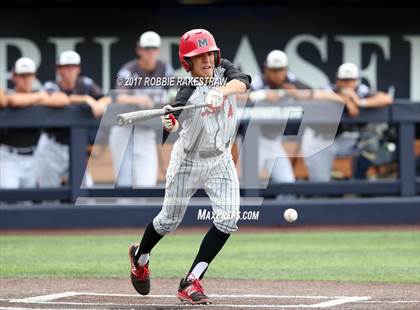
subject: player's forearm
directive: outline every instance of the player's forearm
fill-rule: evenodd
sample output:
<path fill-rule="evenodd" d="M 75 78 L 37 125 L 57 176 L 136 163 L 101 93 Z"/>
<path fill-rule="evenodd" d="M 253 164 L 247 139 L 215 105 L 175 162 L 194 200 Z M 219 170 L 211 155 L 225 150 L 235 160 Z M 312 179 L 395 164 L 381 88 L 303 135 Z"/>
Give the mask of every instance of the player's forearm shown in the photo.
<path fill-rule="evenodd" d="M 392 97 L 382 92 L 380 92 L 375 95 L 369 98 L 364 99 L 360 100 L 360 104 L 362 107 L 371 108 L 375 108 L 382 107 L 390 105 L 393 101 Z"/>
<path fill-rule="evenodd" d="M 123 104 L 137 104 L 137 100 L 134 96 L 122 94 L 116 97 L 116 103 Z"/>
<path fill-rule="evenodd" d="M 223 94 L 225 96 L 234 95 L 244 93 L 247 89 L 247 87 L 245 83 L 235 79 L 230 81 L 224 86 L 218 87 L 218 91 L 219 89 Z"/>
<path fill-rule="evenodd" d="M 66 106 L 70 104 L 71 103 L 69 98 L 66 94 L 62 93 L 58 92 L 60 93 L 53 93 L 48 96 L 47 97 L 42 99 L 39 103 L 41 105 L 47 106 L 49 107 L 53 107 L 57 108 Z"/>
<path fill-rule="evenodd" d="M 146 96 L 136 96 L 124 94 L 121 94 L 117 96 L 116 101 L 117 103 L 122 104 L 134 104 L 138 105 L 142 107 L 149 108 L 151 105 L 150 98 L 149 98 Z"/>
<path fill-rule="evenodd" d="M 70 95 L 69 98 L 71 103 L 87 103 L 88 100 L 87 100 L 85 95 Z"/>
<path fill-rule="evenodd" d="M 304 89 L 288 88 L 290 89 L 278 90 L 285 94 L 281 94 L 281 98 L 282 97 L 285 95 L 286 95 L 295 99 L 300 100 L 309 100 L 314 99 L 314 97 L 315 91 L 311 89 Z"/>
<path fill-rule="evenodd" d="M 7 102 L 9 106 L 16 107 L 25 107 L 33 105 L 38 103 L 41 99 L 38 93 L 32 93 L 30 94 L 13 94 L 9 96 Z"/>
<path fill-rule="evenodd" d="M 344 99 L 334 92 L 331 92 L 323 90 L 314 90 L 313 95 L 313 99 L 320 100 L 327 100 L 336 101 L 344 104 L 345 103 Z"/>
<path fill-rule="evenodd" d="M 112 101 L 110 96 L 104 96 L 97 100 L 98 103 L 104 106 L 105 106 L 109 105 Z"/>
<path fill-rule="evenodd" d="M 354 101 L 349 98 L 345 98 L 345 105 L 348 113 L 350 117 L 355 117 L 359 115 L 360 111 L 358 106 Z"/>

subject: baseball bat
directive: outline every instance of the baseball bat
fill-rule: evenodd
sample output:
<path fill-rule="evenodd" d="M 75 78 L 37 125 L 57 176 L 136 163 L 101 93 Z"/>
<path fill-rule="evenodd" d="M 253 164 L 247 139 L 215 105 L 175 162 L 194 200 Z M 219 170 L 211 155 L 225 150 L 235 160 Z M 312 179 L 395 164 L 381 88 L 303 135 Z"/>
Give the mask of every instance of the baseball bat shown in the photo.
<path fill-rule="evenodd" d="M 164 108 L 158 109 L 144 110 L 125 113 L 117 115 L 117 124 L 121 126 L 134 124 L 135 122 L 139 122 L 144 121 L 168 114 L 178 111 L 183 110 L 195 109 L 204 107 L 208 104 L 202 103 L 203 104 L 191 105 L 187 105 L 173 108 L 169 110 Z"/>

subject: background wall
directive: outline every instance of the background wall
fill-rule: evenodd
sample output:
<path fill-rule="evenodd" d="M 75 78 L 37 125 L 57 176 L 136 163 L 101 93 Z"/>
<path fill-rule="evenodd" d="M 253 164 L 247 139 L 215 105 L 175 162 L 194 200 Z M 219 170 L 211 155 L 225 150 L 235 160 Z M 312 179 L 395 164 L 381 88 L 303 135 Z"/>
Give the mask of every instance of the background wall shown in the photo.
<path fill-rule="evenodd" d="M 177 57 L 177 46 L 180 34 L 196 26 L 206 28 L 213 32 L 222 50 L 222 55 L 232 60 L 250 74 L 258 73 L 266 55 L 272 49 L 283 49 L 288 53 L 292 70 L 313 87 L 321 87 L 334 77 L 336 69 L 342 62 L 352 61 L 361 67 L 364 80 L 373 87 L 386 91 L 393 85 L 396 90 L 396 97 L 420 100 L 420 22 L 418 18 L 419 2 L 397 6 L 384 4 L 380 6 L 352 1 L 339 5 L 335 2 L 315 1 L 286 2 L 282 5 L 249 5 L 240 7 L 235 5 L 187 6 L 168 5 L 135 7 L 131 2 L 100 4 L 91 1 L 88 6 L 83 7 L 76 1 L 75 6 L 69 6 L 69 1 L 62 1 L 68 5 L 52 7 L 48 4 L 26 8 L 3 7 L 0 22 L 0 86 L 4 87 L 8 76 L 15 60 L 22 55 L 34 58 L 39 66 L 39 79 L 43 81 L 54 78 L 54 60 L 62 50 L 75 48 L 82 56 L 84 73 L 95 79 L 106 90 L 113 87 L 116 73 L 122 64 L 135 57 L 134 48 L 139 35 L 144 31 L 152 29 L 159 32 L 163 38 L 162 58 L 172 63 L 175 69 L 180 69 Z"/>

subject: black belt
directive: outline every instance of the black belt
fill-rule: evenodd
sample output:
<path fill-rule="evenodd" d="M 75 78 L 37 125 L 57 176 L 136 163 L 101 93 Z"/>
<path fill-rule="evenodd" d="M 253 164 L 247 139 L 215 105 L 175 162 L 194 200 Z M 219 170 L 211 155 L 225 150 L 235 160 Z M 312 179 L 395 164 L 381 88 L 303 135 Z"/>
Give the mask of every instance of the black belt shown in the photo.
<path fill-rule="evenodd" d="M 200 151 L 195 151 L 191 152 L 184 148 L 184 152 L 189 155 L 194 155 L 198 153 L 201 158 L 209 158 L 218 156 L 224 153 L 224 152 L 230 145 L 230 141 L 229 141 L 225 143 L 225 148 L 224 150 L 214 149 L 216 150 Z"/>
<path fill-rule="evenodd" d="M 20 155 L 24 155 L 28 156 L 33 155 L 35 148 L 35 146 L 27 147 L 16 147 L 5 145 L 7 149 L 10 153 L 12 153 Z"/>

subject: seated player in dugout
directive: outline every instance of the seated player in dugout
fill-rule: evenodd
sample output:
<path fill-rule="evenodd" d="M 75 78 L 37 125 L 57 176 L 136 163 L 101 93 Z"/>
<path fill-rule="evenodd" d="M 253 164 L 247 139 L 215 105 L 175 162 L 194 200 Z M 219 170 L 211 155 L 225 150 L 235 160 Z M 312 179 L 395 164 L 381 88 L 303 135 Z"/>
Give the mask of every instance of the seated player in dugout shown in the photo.
<path fill-rule="evenodd" d="M 110 98 L 104 95 L 101 89 L 91 78 L 81 75 L 81 59 L 79 54 L 74 51 L 64 51 L 59 56 L 56 66 L 57 81 L 49 81 L 44 84 L 43 89 L 54 97 L 47 105 L 51 107 L 62 108 L 75 104 L 86 104 L 90 107 L 92 114 L 96 117 L 100 117 L 103 113 L 106 107 L 110 102 Z M 67 129 L 58 128 L 44 129 L 40 138 L 35 156 L 36 168 L 35 175 L 37 183 L 41 187 L 59 187 L 68 179 L 69 159 L 69 133 Z"/>
<path fill-rule="evenodd" d="M 141 34 L 136 46 L 136 50 L 137 58 L 130 61 L 123 65 L 117 74 L 116 89 L 116 103 L 121 104 L 133 104 L 138 106 L 143 109 L 149 109 L 162 102 L 168 99 L 167 92 L 169 87 L 165 86 L 152 86 L 145 84 L 145 78 L 163 78 L 173 76 L 173 69 L 171 65 L 159 60 L 161 41 L 160 35 L 153 31 L 148 31 Z M 156 134 L 155 130 L 136 125 L 133 133 L 130 127 L 113 126 L 111 130 L 109 140 L 112 155 L 114 174 L 117 176 L 116 181 L 117 186 L 132 187 L 152 187 L 157 184 L 159 163 L 156 140 Z M 127 144 L 127 136 L 130 139 Z"/>
<path fill-rule="evenodd" d="M 284 89 L 308 89 L 309 87 L 297 79 L 295 75 L 288 70 L 288 60 L 287 56 L 283 51 L 277 50 L 273 50 L 267 55 L 263 71 L 263 76 L 254 76 L 251 86 L 250 100 L 254 102 L 265 101 L 272 102 L 279 102 L 283 96 Z M 282 144 L 282 134 L 284 128 L 274 125 L 263 125 L 261 128 L 261 135 L 259 141 L 259 169 L 260 173 L 264 170 L 271 176 L 271 180 L 275 182 L 295 182 L 295 176 L 291 163 L 285 150 Z"/>
<path fill-rule="evenodd" d="M 372 92 L 369 87 L 361 82 L 358 67 L 351 63 L 343 63 L 338 69 L 335 82 L 332 86 L 328 87 L 329 91 L 333 92 L 339 96 L 345 103 L 346 110 L 350 117 L 356 117 L 360 114 L 360 109 L 369 108 L 378 108 L 390 105 L 393 101 L 392 97 L 383 92 Z M 330 181 L 333 168 L 333 161 L 338 156 L 350 156 L 354 155 L 358 156 L 356 148 L 360 135 L 360 131 L 369 130 L 367 125 L 357 126 L 356 125 L 339 125 L 335 139 L 332 145 L 320 152 L 304 159 L 309 175 L 310 181 Z M 303 134 L 302 145 L 303 149 L 309 150 L 318 144 L 325 144 L 327 137 L 308 126 Z"/>
<path fill-rule="evenodd" d="M 321 90 L 310 90 L 310 87 L 299 80 L 295 74 L 288 69 L 288 57 L 282 50 L 272 50 L 267 56 L 264 64 L 263 75 L 254 77 L 251 86 L 250 100 L 257 103 L 262 102 L 275 104 L 286 97 L 291 97 L 298 99 L 333 100 L 344 103 L 338 95 Z M 275 182 L 295 182 L 295 177 L 294 172 L 289 158 L 282 144 L 282 135 L 284 130 L 284 126 L 275 125 L 261 125 L 261 134 L 259 142 L 259 169 L 260 173 L 264 170 L 271 175 L 271 180 Z"/>
<path fill-rule="evenodd" d="M 358 115 L 360 109 L 382 108 L 393 103 L 393 97 L 381 91 L 374 92 L 365 84 L 361 82 L 358 66 L 351 63 L 344 63 L 338 69 L 336 81 L 332 88 L 339 95 L 347 102 L 346 106 L 353 105 L 356 112 L 354 116 Z M 376 162 L 386 161 L 385 157 L 389 157 L 375 147 L 370 148 L 376 144 L 369 145 L 375 135 L 375 140 L 384 139 L 385 130 L 389 130 L 389 124 L 383 123 L 371 123 L 373 124 L 358 125 L 351 127 L 340 126 L 341 135 L 345 135 L 345 130 L 355 130 L 358 132 L 356 144 L 357 142 L 356 158 L 353 163 L 353 171 L 355 179 L 364 179 L 369 168 Z M 393 152 L 386 152 L 389 154 Z"/>
<path fill-rule="evenodd" d="M 206 304 L 210 303 L 200 282 L 210 264 L 225 244 L 232 232 L 236 231 L 240 205 L 239 182 L 231 152 L 231 143 L 236 130 L 236 95 L 245 92 L 250 86 L 251 78 L 241 72 L 229 61 L 220 57 L 220 50 L 217 46 L 214 37 L 205 29 L 194 29 L 181 36 L 179 48 L 179 59 L 183 67 L 193 77 L 226 79 L 228 83 L 218 86 L 206 84 L 181 87 L 176 96 L 174 106 L 165 107 L 169 114 L 162 118 L 163 127 L 169 134 L 181 129 L 179 136 L 174 145 L 166 178 L 165 196 L 161 211 L 146 228 L 140 243 L 132 244 L 129 248 L 129 253 L 131 268 L 131 280 L 136 291 L 145 296 L 150 292 L 150 271 L 149 264 L 150 254 L 155 245 L 167 234 L 174 231 L 181 222 L 190 199 L 199 188 L 204 188 L 211 201 L 213 210 L 216 214 L 211 227 L 204 238 L 195 259 L 185 277 L 180 281 L 177 296 L 181 301 L 192 304 Z M 205 107 L 186 111 L 181 114 L 177 112 L 170 113 L 172 108 L 187 105 L 201 105 L 205 103 Z"/>
<path fill-rule="evenodd" d="M 33 128 L 26 128 L 24 129 L 14 128 L 12 129 L 0 129 L 0 188 L 12 188 L 35 187 L 36 185 L 34 174 L 34 153 L 40 134 L 40 130 Z M 47 93 L 34 88 L 36 77 L 36 63 L 31 59 L 23 56 L 16 61 L 12 71 L 12 81 L 14 85 L 14 89 L 9 89 L 5 92 L 0 90 L 0 107 L 24 108 L 36 105 L 43 105 L 48 103 L 51 98 Z"/>
<path fill-rule="evenodd" d="M 95 117 L 100 117 L 103 113 L 106 105 L 110 103 L 110 98 L 104 95 L 100 87 L 90 78 L 81 74 L 81 57 L 77 52 L 68 50 L 70 51 L 65 51 L 60 54 L 56 65 L 56 71 L 58 78 L 56 81 L 47 81 L 42 88 L 49 93 L 57 96 L 55 103 L 54 103 L 56 107 L 63 107 L 72 104 L 80 104 L 84 103 L 88 105 Z"/>

